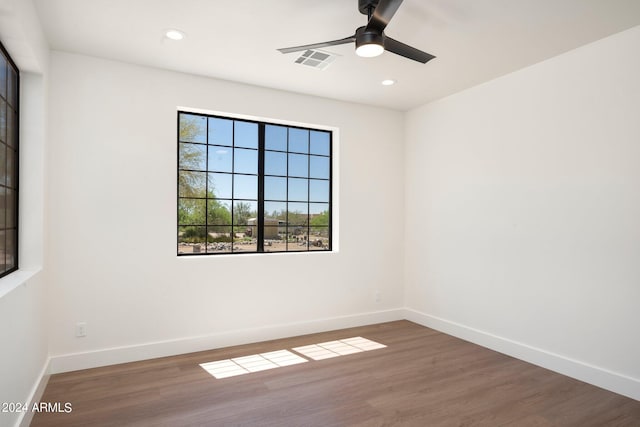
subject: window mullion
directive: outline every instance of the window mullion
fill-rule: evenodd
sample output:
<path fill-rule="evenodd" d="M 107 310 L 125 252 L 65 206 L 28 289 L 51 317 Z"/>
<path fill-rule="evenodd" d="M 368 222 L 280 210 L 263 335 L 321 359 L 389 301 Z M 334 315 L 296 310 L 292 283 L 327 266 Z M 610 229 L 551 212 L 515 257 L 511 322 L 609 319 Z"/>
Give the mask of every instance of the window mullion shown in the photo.
<path fill-rule="evenodd" d="M 261 122 L 258 127 L 258 192 L 257 215 L 257 252 L 264 252 L 264 182 L 265 142 L 265 125 Z"/>

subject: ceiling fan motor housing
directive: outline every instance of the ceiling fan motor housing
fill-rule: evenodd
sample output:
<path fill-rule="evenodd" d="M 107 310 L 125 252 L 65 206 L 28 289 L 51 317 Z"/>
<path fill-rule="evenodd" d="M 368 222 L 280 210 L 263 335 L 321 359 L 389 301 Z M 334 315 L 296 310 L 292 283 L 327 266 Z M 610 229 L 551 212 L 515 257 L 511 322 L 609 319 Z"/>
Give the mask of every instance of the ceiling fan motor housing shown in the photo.
<path fill-rule="evenodd" d="M 364 27 L 359 27 L 356 31 L 356 38 L 355 43 L 357 48 L 363 45 L 370 44 L 377 44 L 383 46 L 384 44 L 384 35 L 380 34 L 375 31 L 366 31 L 366 27 L 362 26 Z"/>

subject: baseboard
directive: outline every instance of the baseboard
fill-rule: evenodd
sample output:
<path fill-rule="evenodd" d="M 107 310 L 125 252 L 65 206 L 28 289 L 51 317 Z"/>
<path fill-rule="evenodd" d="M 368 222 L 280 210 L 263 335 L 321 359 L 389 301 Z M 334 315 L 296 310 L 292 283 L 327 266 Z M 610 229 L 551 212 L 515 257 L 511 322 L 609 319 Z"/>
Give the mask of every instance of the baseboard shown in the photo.
<path fill-rule="evenodd" d="M 224 332 L 205 336 L 193 337 L 182 339 L 147 343 L 140 345 L 110 348 L 87 352 L 52 356 L 50 363 L 50 372 L 53 374 L 143 360 L 207 350 L 307 334 L 398 320 L 403 320 L 403 309 L 393 309 L 381 311 L 365 313 L 286 324 L 272 325 L 256 328 Z"/>
<path fill-rule="evenodd" d="M 403 310 L 405 319 L 499 352 L 536 365 L 605 389 L 631 398 L 640 401 L 640 380 L 614 372 L 519 342 L 500 337 L 474 328 L 407 308 Z"/>
<path fill-rule="evenodd" d="M 40 401 L 48 382 L 50 375 L 50 359 L 47 359 L 30 393 L 25 402 L 28 404 L 28 408 L 32 408 L 34 404 Z M 30 425 L 33 418 L 34 412 L 30 411 L 26 411 L 21 413 L 15 424 L 16 427 L 27 427 Z"/>

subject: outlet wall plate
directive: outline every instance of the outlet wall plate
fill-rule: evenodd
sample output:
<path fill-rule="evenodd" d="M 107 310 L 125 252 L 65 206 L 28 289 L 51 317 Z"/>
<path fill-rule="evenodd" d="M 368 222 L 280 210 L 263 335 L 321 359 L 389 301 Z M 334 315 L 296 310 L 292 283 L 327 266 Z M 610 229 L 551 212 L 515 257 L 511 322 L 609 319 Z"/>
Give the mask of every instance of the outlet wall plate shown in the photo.
<path fill-rule="evenodd" d="M 76 325 L 76 337 L 85 337 L 87 334 L 87 326 L 86 322 L 78 322 Z"/>

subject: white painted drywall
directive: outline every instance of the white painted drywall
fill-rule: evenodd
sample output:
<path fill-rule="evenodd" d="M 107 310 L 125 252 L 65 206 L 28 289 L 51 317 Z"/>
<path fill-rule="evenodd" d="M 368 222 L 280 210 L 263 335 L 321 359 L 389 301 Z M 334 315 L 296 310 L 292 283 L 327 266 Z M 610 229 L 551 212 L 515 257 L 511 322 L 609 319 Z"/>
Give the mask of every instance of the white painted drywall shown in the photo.
<path fill-rule="evenodd" d="M 46 319 L 46 296 L 45 281 L 41 272 L 29 279 L 27 283 L 22 285 L 0 298 L 0 346 L 2 350 L 0 357 L 0 402 L 29 403 L 43 376 L 46 376 L 46 369 L 48 357 Z M 0 427 L 15 425 L 26 413 L 20 412 L 10 412 L 0 412 Z"/>
<path fill-rule="evenodd" d="M 3 0 L 0 4 L 0 38 L 21 71 L 21 92 L 20 97 L 21 123 L 20 127 L 19 262 L 20 271 L 0 279 L 0 288 L 10 291 L 0 297 L 0 402 L 17 402 L 28 403 L 37 391 L 42 379 L 46 377 L 46 369 L 48 361 L 48 345 L 46 315 L 46 277 L 43 269 L 45 237 L 45 176 L 47 80 L 48 75 L 49 49 L 40 27 L 39 21 L 31 0 Z M 0 412 L 0 426 L 10 426 L 20 422 L 24 413 Z"/>
<path fill-rule="evenodd" d="M 408 307 L 426 315 L 591 366 L 640 383 L 640 341 L 638 337 L 640 289 L 640 63 L 640 26 L 409 112 L 406 119 L 405 300 Z M 640 396 L 640 389 L 628 390 L 629 395 Z"/>
<path fill-rule="evenodd" d="M 403 224 L 403 116 L 399 112 L 272 90 L 53 51 L 49 116 L 51 145 L 48 166 L 49 226 L 48 265 L 50 276 L 50 349 L 53 357 L 77 353 L 255 329 L 395 309 L 402 306 Z M 176 257 L 176 108 L 180 106 L 340 128 L 336 154 L 336 211 L 339 222 L 339 252 L 301 255 Z M 87 338 L 74 337 L 75 323 L 87 322 Z M 374 290 L 380 290 L 381 303 L 374 302 Z"/>

